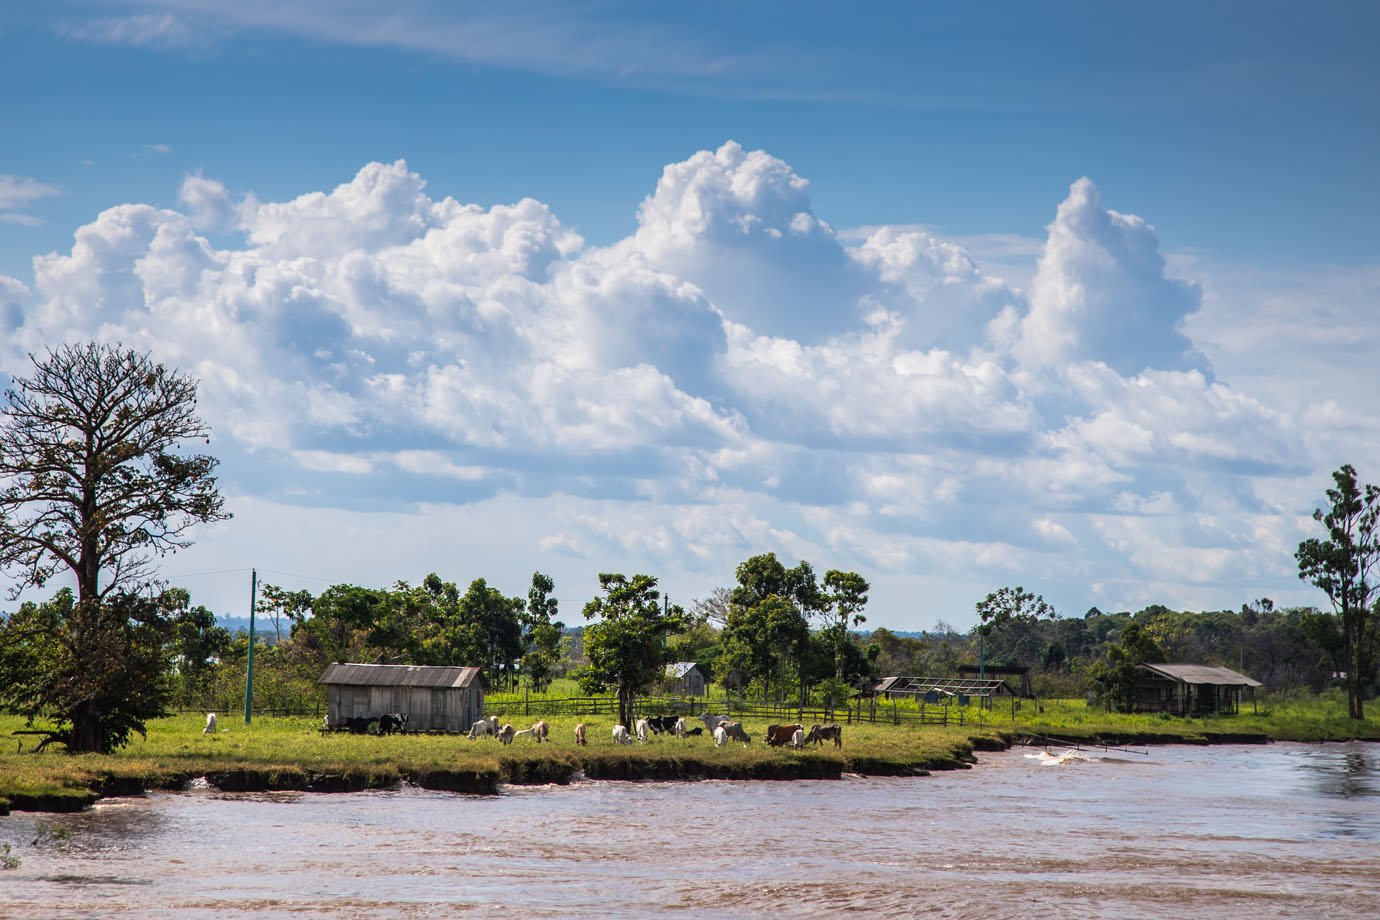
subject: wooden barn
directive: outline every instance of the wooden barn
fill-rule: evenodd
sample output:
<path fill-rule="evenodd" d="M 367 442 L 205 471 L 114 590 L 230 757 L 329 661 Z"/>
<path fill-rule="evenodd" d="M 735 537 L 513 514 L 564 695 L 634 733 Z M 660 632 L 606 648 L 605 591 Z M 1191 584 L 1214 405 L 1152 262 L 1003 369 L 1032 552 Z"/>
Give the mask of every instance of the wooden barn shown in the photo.
<path fill-rule="evenodd" d="M 464 732 L 483 715 L 483 692 L 478 669 L 472 667 L 418 666 L 374 664 L 332 663 L 318 682 L 326 686 L 328 707 L 327 717 L 329 726 L 341 726 L 349 718 L 374 718 L 385 713 L 399 713 L 408 715 L 407 731 Z"/>
<path fill-rule="evenodd" d="M 675 662 L 667 665 L 665 673 L 672 692 L 695 696 L 704 696 L 707 691 L 707 683 L 704 673 L 695 662 Z"/>
<path fill-rule="evenodd" d="M 1168 712 L 1180 715 L 1233 714 L 1238 712 L 1243 691 L 1248 690 L 1254 702 L 1254 688 L 1262 686 L 1260 682 L 1225 667 L 1184 664 L 1141 664 L 1141 675 L 1135 682 L 1136 694 L 1132 703 L 1132 711 Z"/>

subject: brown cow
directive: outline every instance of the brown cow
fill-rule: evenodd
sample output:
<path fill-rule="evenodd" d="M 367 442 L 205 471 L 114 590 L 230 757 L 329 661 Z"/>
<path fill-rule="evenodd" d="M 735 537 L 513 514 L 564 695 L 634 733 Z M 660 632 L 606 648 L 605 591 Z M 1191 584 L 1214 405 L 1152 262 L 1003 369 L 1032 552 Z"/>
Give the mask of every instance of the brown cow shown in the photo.
<path fill-rule="evenodd" d="M 582 746 L 586 745 L 586 725 L 582 722 L 575 727 L 575 742 L 578 746 Z"/>
<path fill-rule="evenodd" d="M 829 725 L 823 726 L 816 724 L 811 729 L 805 740 L 806 744 L 813 743 L 822 745 L 825 740 L 832 739 L 837 747 L 841 747 L 841 726 L 835 725 Z"/>
<path fill-rule="evenodd" d="M 786 745 L 790 743 L 795 732 L 804 728 L 799 724 L 790 724 L 788 725 L 772 725 L 768 728 L 765 741 L 768 745 L 773 747 Z"/>

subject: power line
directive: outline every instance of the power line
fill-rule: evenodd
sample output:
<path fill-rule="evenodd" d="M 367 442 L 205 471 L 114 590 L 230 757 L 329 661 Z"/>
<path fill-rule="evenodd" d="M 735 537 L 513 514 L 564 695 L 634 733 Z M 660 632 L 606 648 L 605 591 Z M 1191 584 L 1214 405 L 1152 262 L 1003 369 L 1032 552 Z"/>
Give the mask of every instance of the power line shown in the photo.
<path fill-rule="evenodd" d="M 239 574 L 252 571 L 249 567 L 192 573 L 171 574 L 163 577 L 169 580 L 227 574 Z"/>

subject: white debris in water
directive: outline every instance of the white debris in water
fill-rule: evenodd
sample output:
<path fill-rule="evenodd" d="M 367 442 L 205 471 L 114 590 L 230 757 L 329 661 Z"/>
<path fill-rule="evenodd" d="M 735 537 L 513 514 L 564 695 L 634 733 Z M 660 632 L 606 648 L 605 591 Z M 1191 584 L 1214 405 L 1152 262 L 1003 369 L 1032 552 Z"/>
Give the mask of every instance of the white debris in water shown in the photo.
<path fill-rule="evenodd" d="M 1055 766 L 1073 762 L 1093 763 L 1096 758 L 1091 758 L 1079 751 L 1070 750 L 1057 755 L 1047 751 L 1042 751 L 1036 754 L 1026 754 L 1027 758 L 1035 760 L 1042 766 Z"/>

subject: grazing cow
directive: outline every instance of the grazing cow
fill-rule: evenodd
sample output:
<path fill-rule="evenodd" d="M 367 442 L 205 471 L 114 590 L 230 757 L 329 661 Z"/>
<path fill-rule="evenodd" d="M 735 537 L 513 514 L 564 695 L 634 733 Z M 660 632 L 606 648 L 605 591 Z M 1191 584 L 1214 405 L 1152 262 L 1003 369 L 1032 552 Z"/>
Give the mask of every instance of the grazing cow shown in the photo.
<path fill-rule="evenodd" d="M 496 735 L 499 741 L 506 745 L 511 744 L 514 738 L 516 733 L 511 724 L 504 724 L 498 731 Z"/>
<path fill-rule="evenodd" d="M 673 725 L 672 730 L 673 735 L 678 738 L 682 738 L 686 737 L 687 731 L 687 727 L 684 719 L 678 717 Z"/>
<path fill-rule="evenodd" d="M 537 721 L 531 728 L 516 732 L 513 736 L 530 735 L 539 743 L 547 739 L 548 731 L 548 727 L 546 721 Z"/>
<path fill-rule="evenodd" d="M 706 730 L 712 732 L 719 724 L 729 721 L 729 716 L 725 715 L 711 714 L 701 714 L 701 719 L 704 723 Z"/>
<path fill-rule="evenodd" d="M 788 725 L 772 725 L 768 728 L 765 740 L 768 745 L 774 747 L 785 745 L 791 741 L 795 732 L 803 727 L 799 724 L 790 724 Z"/>
<path fill-rule="evenodd" d="M 678 717 L 674 716 L 658 716 L 647 719 L 649 729 L 655 734 L 668 733 L 673 733 L 675 729 L 675 724 L 680 721 Z"/>
<path fill-rule="evenodd" d="M 805 741 L 805 733 L 803 728 L 797 728 L 793 734 L 789 744 L 790 748 L 798 749 L 803 748 Z"/>
<path fill-rule="evenodd" d="M 473 723 L 469 732 L 469 738 L 472 740 L 482 736 L 491 736 L 496 735 L 499 727 L 497 716 L 487 716 Z"/>
<path fill-rule="evenodd" d="M 689 729 L 684 733 L 688 736 L 701 736 L 704 732 L 705 728 L 701 726 L 697 726 Z"/>
<path fill-rule="evenodd" d="M 586 737 L 586 727 L 584 723 L 578 723 L 575 728 L 574 732 L 575 736 L 575 743 L 579 746 L 584 746 L 587 744 Z"/>
<path fill-rule="evenodd" d="M 637 739 L 640 743 L 646 743 L 649 728 L 648 719 L 638 719 L 635 724 L 635 728 Z"/>
<path fill-rule="evenodd" d="M 370 726 L 377 720 L 372 717 L 353 717 L 345 720 L 344 725 L 345 729 L 350 733 L 361 734 L 368 733 Z"/>
<path fill-rule="evenodd" d="M 612 737 L 615 743 L 622 745 L 627 745 L 632 744 L 632 739 L 629 734 L 627 728 L 620 724 L 616 724 L 612 730 Z"/>
<path fill-rule="evenodd" d="M 836 747 L 841 747 L 841 726 L 831 724 L 823 726 L 816 724 L 811 729 L 806 739 L 806 743 L 812 743 L 822 745 L 825 740 L 833 739 Z"/>
<path fill-rule="evenodd" d="M 745 745 L 750 743 L 750 738 L 742 726 L 741 722 L 722 722 L 716 730 L 722 729 L 728 739 L 739 741 Z"/>
<path fill-rule="evenodd" d="M 405 733 L 408 715 L 404 713 L 390 713 L 379 716 L 378 723 L 378 734 L 387 735 L 394 732 Z"/>
<path fill-rule="evenodd" d="M 727 734 L 722 723 L 714 728 L 713 733 L 714 742 L 716 747 L 721 747 L 727 740 Z"/>
<path fill-rule="evenodd" d="M 206 723 L 202 734 L 210 734 L 214 735 L 217 731 L 217 714 L 213 712 L 206 715 Z"/>

